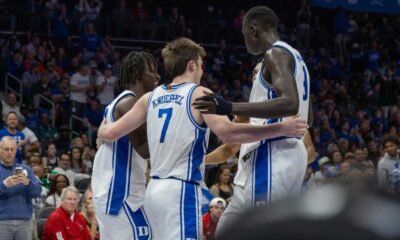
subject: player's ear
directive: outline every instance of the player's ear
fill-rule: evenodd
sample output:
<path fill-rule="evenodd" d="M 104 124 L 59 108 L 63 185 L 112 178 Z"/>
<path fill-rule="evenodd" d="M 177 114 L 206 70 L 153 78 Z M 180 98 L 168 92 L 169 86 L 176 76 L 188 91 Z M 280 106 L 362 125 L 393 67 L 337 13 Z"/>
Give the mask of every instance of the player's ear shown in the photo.
<path fill-rule="evenodd" d="M 187 68 L 188 70 L 193 71 L 194 71 L 194 70 L 196 66 L 196 65 L 195 61 L 191 60 L 188 62 Z"/>
<path fill-rule="evenodd" d="M 250 25 L 250 32 L 252 36 L 256 36 L 258 27 L 254 23 Z"/>

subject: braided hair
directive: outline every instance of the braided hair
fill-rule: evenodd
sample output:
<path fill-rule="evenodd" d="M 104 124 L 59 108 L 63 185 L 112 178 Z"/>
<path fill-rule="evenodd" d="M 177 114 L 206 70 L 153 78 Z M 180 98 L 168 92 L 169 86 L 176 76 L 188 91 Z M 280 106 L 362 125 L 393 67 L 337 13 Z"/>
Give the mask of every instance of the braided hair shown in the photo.
<path fill-rule="evenodd" d="M 126 89 L 130 83 L 136 84 L 136 83 L 142 76 L 145 70 L 145 65 L 149 66 L 152 64 L 155 66 L 157 66 L 156 60 L 153 55 L 147 52 L 142 51 L 140 52 L 135 52 L 133 51 L 129 53 L 122 59 L 120 71 L 120 77 L 118 82 L 120 89 Z"/>

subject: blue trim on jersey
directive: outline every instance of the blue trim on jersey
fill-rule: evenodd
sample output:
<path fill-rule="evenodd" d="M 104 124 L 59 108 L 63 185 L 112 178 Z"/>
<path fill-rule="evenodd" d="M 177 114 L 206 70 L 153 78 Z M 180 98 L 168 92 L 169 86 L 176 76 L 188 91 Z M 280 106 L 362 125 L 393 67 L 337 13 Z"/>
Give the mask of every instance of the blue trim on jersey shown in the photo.
<path fill-rule="evenodd" d="M 184 220 L 183 216 L 184 210 L 183 206 L 184 206 L 183 198 L 184 194 L 184 189 L 185 191 L 184 186 L 185 182 L 183 180 L 181 183 L 181 188 L 180 205 L 180 233 L 181 239 L 184 239 L 184 224 L 183 220 Z"/>
<path fill-rule="evenodd" d="M 196 129 L 195 137 L 195 141 L 192 144 L 191 152 L 190 153 L 189 158 L 188 169 L 188 173 L 187 180 L 190 181 L 201 181 L 202 179 L 202 174 L 200 170 L 200 166 L 202 163 L 204 159 L 205 153 L 204 145 L 206 133 L 206 130 L 198 129 Z"/>
<path fill-rule="evenodd" d="M 294 63 L 294 68 L 293 73 L 295 77 L 297 73 L 297 63 L 295 55 L 286 47 L 281 45 L 273 45 L 272 48 L 275 47 L 284 49 L 288 52 L 289 52 L 292 57 L 293 57 Z"/>
<path fill-rule="evenodd" d="M 204 122 L 203 125 L 199 125 L 194 118 L 191 111 L 190 105 L 190 101 L 193 93 L 196 88 L 200 86 L 196 85 L 194 85 L 189 91 L 187 96 L 186 103 L 186 108 L 188 116 L 190 120 L 193 124 L 196 127 L 202 129 L 206 129 L 207 127 L 207 126 Z"/>
<path fill-rule="evenodd" d="M 268 194 L 268 190 L 269 182 L 268 184 L 269 174 L 269 143 L 265 143 L 258 147 L 253 170 L 254 172 L 254 177 L 255 181 L 254 182 L 254 199 L 253 206 L 264 206 L 267 202 Z"/>
<path fill-rule="evenodd" d="M 195 197 L 196 201 L 195 205 L 196 211 L 196 216 L 197 236 L 199 236 L 199 233 L 202 233 L 202 228 L 200 231 L 200 224 L 199 220 L 201 215 L 201 210 L 199 206 L 201 204 L 199 203 L 200 199 L 198 195 L 199 194 L 198 191 L 198 186 L 196 185 L 194 185 Z M 202 222 L 202 217 L 201 220 Z"/>
<path fill-rule="evenodd" d="M 134 97 L 137 96 L 132 92 L 127 92 L 124 94 L 117 97 L 119 97 L 116 101 L 113 106 L 112 111 L 110 115 L 110 117 L 113 123 L 115 121 L 114 116 L 114 112 L 116 108 L 115 107 L 119 102 L 121 100 L 126 97 L 126 96 L 131 95 Z"/>
<path fill-rule="evenodd" d="M 184 191 L 183 208 L 183 221 L 184 229 L 183 233 L 184 235 L 182 239 L 183 240 L 190 238 L 188 239 L 198 239 L 198 223 L 197 192 L 197 185 L 192 184 L 185 182 L 183 182 Z"/>
<path fill-rule="evenodd" d="M 128 181 L 129 177 L 127 173 L 131 169 L 127 167 L 130 166 L 130 161 L 129 157 L 131 156 L 132 152 L 132 148 L 129 141 L 128 137 L 124 136 L 116 141 L 116 146 L 114 150 L 115 156 L 113 159 L 114 165 L 114 171 L 112 185 L 113 185 L 112 190 L 110 201 L 109 208 L 107 208 L 107 213 L 111 215 L 118 215 L 120 209 L 127 195 L 129 194 L 127 185 L 129 185 Z"/>
<path fill-rule="evenodd" d="M 272 192 L 272 151 L 271 142 L 268 142 L 268 151 L 269 155 L 268 159 L 269 161 L 268 160 L 269 170 L 269 175 L 268 179 L 269 183 L 269 197 L 267 201 L 268 201 L 269 204 L 271 202 Z"/>
<path fill-rule="evenodd" d="M 184 86 L 191 83 L 185 82 L 184 82 L 179 84 L 174 85 L 170 85 L 170 89 L 172 90 L 179 89 L 179 88 Z M 166 84 L 163 84 L 161 87 L 163 88 L 161 89 L 168 90 Z"/>
<path fill-rule="evenodd" d="M 146 216 L 142 208 L 137 209 L 135 212 L 131 209 L 129 205 L 125 203 L 124 205 L 124 209 L 126 213 L 128 219 L 133 229 L 134 237 L 135 240 L 147 240 L 151 239 L 151 228 L 148 224 L 148 222 L 146 218 Z"/>
<path fill-rule="evenodd" d="M 106 214 L 109 214 L 109 210 L 111 201 L 111 196 L 112 190 L 114 186 L 114 179 L 115 175 L 114 174 L 111 178 L 110 184 L 109 186 L 107 199 L 106 208 Z M 116 153 L 115 148 L 116 146 L 116 142 L 113 142 L 112 159 L 112 169 L 115 169 L 115 161 Z"/>

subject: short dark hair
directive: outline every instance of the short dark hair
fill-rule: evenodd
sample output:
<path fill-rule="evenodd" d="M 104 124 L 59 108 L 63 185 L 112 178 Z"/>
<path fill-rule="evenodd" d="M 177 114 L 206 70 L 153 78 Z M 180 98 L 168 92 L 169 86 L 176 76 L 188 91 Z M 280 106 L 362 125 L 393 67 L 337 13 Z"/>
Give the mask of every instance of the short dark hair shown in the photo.
<path fill-rule="evenodd" d="M 149 53 L 144 51 L 138 52 L 133 51 L 129 53 L 122 59 L 120 71 L 120 77 L 118 83 L 122 91 L 127 87 L 129 83 L 135 84 L 137 80 L 141 78 L 145 70 L 146 65 L 150 66 L 152 64 L 157 67 L 156 61 L 153 55 Z"/>
<path fill-rule="evenodd" d="M 10 114 L 14 114 L 14 115 L 18 116 L 16 112 L 15 111 L 11 111 L 7 113 L 6 116 L 6 120 Z"/>
<path fill-rule="evenodd" d="M 386 134 L 383 138 L 383 145 L 384 147 L 386 143 L 391 142 L 397 145 L 399 145 L 399 139 L 397 135 L 393 134 Z"/>
<path fill-rule="evenodd" d="M 277 28 L 278 26 L 279 20 L 277 16 L 273 10 L 268 7 L 264 6 L 257 6 L 252 8 L 245 14 L 244 18 L 247 24 L 254 22 L 260 27 L 265 30 L 272 28 Z"/>

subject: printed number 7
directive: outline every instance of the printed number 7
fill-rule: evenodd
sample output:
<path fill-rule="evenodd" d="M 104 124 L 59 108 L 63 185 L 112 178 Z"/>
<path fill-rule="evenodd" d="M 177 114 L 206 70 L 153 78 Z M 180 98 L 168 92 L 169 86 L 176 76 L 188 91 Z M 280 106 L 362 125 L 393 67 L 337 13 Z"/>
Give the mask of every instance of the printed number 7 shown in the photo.
<path fill-rule="evenodd" d="M 160 143 L 164 143 L 166 132 L 167 132 L 170 121 L 172 114 L 172 108 L 166 108 L 164 109 L 159 109 L 159 111 L 158 118 L 162 118 L 162 117 L 165 113 L 166 115 L 165 121 L 163 126 L 161 135 L 160 139 Z"/>

